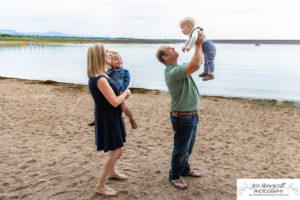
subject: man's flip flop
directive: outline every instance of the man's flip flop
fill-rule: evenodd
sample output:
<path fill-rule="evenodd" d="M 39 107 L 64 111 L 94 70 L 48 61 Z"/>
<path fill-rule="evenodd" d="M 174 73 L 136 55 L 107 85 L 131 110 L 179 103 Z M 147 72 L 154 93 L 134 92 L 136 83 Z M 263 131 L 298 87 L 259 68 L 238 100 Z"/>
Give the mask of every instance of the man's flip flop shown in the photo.
<path fill-rule="evenodd" d="M 192 170 L 185 176 L 198 177 L 202 177 L 202 175 L 199 171 L 193 170 Z"/>
<path fill-rule="evenodd" d="M 182 189 L 183 190 L 188 188 L 187 184 L 181 179 L 176 179 L 178 180 L 170 180 L 171 184 L 175 186 L 173 187 L 179 188 L 177 189 Z"/>

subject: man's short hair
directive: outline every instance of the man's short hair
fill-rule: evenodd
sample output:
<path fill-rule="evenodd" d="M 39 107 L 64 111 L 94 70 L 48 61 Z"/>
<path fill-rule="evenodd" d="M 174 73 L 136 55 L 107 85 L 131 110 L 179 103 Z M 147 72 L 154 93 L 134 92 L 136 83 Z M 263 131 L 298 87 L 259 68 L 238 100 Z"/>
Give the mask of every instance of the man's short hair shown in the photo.
<path fill-rule="evenodd" d="M 193 26 L 191 27 L 195 27 L 196 26 L 196 22 L 195 22 L 194 18 L 190 17 L 186 17 L 182 19 L 179 24 L 180 26 L 190 24 Z"/>
<path fill-rule="evenodd" d="M 165 59 L 164 61 L 163 56 L 167 55 L 164 50 L 163 50 L 159 48 L 156 53 L 156 56 L 159 61 L 164 64 L 165 64 Z"/>

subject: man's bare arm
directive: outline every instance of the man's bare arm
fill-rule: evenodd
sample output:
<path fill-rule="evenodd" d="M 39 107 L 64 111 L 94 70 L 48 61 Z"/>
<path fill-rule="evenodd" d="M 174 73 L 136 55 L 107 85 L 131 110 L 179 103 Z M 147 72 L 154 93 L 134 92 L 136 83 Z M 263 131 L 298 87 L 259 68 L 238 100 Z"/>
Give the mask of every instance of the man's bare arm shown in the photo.
<path fill-rule="evenodd" d="M 204 39 L 204 35 L 202 31 L 199 31 L 197 41 L 196 39 L 195 46 L 195 51 L 193 56 L 189 64 L 187 65 L 186 70 L 186 76 L 190 76 L 193 73 L 198 70 L 203 62 L 203 57 L 202 46 Z"/>

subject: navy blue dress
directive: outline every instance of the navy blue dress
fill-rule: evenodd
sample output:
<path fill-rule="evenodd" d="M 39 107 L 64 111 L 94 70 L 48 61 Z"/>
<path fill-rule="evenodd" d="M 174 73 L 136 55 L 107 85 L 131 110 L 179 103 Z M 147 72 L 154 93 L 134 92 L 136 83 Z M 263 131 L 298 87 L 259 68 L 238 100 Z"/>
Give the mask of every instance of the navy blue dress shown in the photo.
<path fill-rule="evenodd" d="M 95 118 L 95 143 L 97 147 L 97 151 L 105 150 L 104 152 L 117 149 L 123 146 L 123 143 L 126 142 L 126 134 L 125 127 L 122 115 L 121 105 L 114 107 L 110 104 L 98 88 L 97 86 L 97 82 L 101 77 L 105 77 L 116 95 L 117 97 L 119 94 L 118 85 L 111 79 L 104 76 L 99 76 L 97 77 L 90 77 L 88 85 L 95 104 L 95 108 L 94 112 Z"/>

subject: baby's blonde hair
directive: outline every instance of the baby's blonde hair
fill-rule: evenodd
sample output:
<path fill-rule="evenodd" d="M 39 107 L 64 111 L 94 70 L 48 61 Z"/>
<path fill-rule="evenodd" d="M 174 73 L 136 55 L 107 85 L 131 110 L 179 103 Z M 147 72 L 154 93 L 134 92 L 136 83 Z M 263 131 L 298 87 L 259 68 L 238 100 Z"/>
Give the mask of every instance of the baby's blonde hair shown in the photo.
<path fill-rule="evenodd" d="M 189 24 L 193 25 L 192 26 L 193 29 L 196 25 L 196 23 L 194 19 L 195 18 L 190 17 L 186 17 L 182 19 L 179 24 L 181 26 Z"/>

